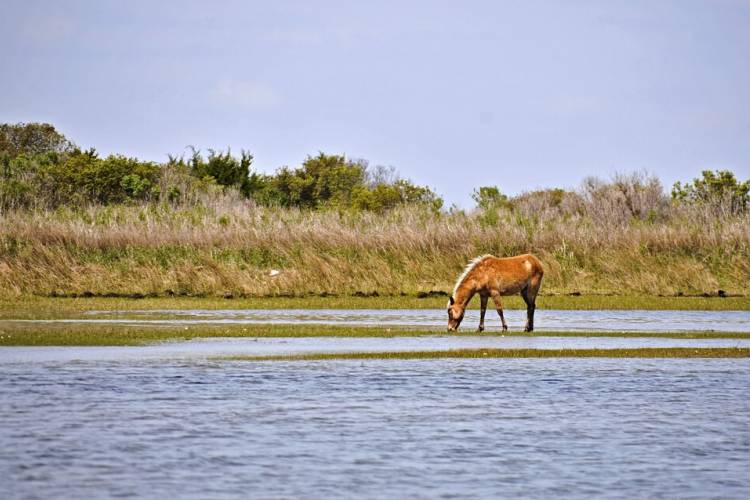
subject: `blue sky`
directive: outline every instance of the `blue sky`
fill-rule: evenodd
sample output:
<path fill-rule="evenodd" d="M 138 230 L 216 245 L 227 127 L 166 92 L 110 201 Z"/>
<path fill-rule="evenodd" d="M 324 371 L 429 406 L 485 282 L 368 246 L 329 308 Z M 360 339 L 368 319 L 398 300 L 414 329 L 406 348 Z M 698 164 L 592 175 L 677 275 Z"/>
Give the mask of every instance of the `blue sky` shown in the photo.
<path fill-rule="evenodd" d="M 743 179 L 750 177 L 750 0 L 484 2 L 394 1 L 152 2 L 4 0 L 0 17 L 0 122 L 49 121 L 81 146 L 161 161 L 186 147 L 247 149 L 255 155 L 257 169 L 270 172 L 283 165 L 298 166 L 306 155 L 322 151 L 394 166 L 402 176 L 433 187 L 450 203 L 470 207 L 472 188 L 495 184 L 508 194 L 544 187 L 576 187 L 585 176 L 645 169 L 659 176 L 668 188 L 675 180 L 689 180 L 706 168 L 730 168 Z"/>

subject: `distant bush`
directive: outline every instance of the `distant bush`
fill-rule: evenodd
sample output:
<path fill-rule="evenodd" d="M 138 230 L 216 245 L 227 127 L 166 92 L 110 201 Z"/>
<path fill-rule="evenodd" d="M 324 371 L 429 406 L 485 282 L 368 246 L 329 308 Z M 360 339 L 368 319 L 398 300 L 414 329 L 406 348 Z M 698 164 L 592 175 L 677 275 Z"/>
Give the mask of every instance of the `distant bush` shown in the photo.
<path fill-rule="evenodd" d="M 513 217 L 517 223 L 536 224 L 561 218 L 586 217 L 598 224 L 622 226 L 627 225 L 634 221 L 653 222 L 667 218 L 669 214 L 669 201 L 658 178 L 641 171 L 628 174 L 617 174 L 608 182 L 595 177 L 585 178 L 580 189 L 575 191 L 554 188 L 525 192 L 511 198 L 502 195 L 497 187 L 482 187 L 475 191 L 473 196 L 479 210 L 481 219 L 487 223 L 498 222 L 504 219 L 497 214 L 499 210 Z"/>
<path fill-rule="evenodd" d="M 204 159 L 199 150 L 192 149 L 191 158 L 186 162 L 181 158 L 170 157 L 170 163 L 181 163 L 187 166 L 186 171 L 193 176 L 222 186 L 235 188 L 247 197 L 251 191 L 250 179 L 253 156 L 246 151 L 242 151 L 239 157 L 232 156 L 230 149 L 225 152 L 209 149 L 208 156 Z"/>
<path fill-rule="evenodd" d="M 482 186 L 472 192 L 472 198 L 476 203 L 478 208 L 482 210 L 487 210 L 502 207 L 508 207 L 508 197 L 500 192 L 499 188 L 496 186 Z"/>
<path fill-rule="evenodd" d="M 189 207 L 199 205 L 205 206 L 221 204 L 234 204 L 245 198 L 232 186 L 222 186 L 216 183 L 215 179 L 210 176 L 198 177 L 192 173 L 188 162 L 171 156 L 166 164 L 160 166 L 158 182 L 159 202 L 175 206 Z M 157 201 L 153 197 L 151 201 Z"/>
<path fill-rule="evenodd" d="M 0 124 L 0 157 L 14 158 L 21 155 L 32 156 L 50 153 L 64 153 L 75 150 L 75 145 L 57 131 L 52 125 L 44 123 L 21 123 L 17 124 Z"/>
<path fill-rule="evenodd" d="M 636 172 L 628 174 L 616 174 L 610 183 L 594 177 L 590 177 L 584 180 L 581 193 L 585 201 L 586 213 L 591 217 L 599 221 L 618 225 L 627 224 L 632 220 L 649 221 L 653 222 L 658 218 L 663 216 L 668 205 L 668 199 L 664 193 L 662 185 L 658 178 L 644 172 Z"/>
<path fill-rule="evenodd" d="M 53 163 L 40 172 L 42 193 L 56 205 L 65 203 L 82 204 L 94 203 L 101 204 L 121 203 L 131 200 L 146 200 L 160 195 L 157 184 L 160 169 L 156 164 L 118 155 L 113 155 L 100 159 L 93 149 L 85 152 L 76 151 L 66 157 L 64 161 Z"/>
<path fill-rule="evenodd" d="M 366 160 L 348 160 L 342 155 L 328 155 L 320 153 L 316 156 L 309 156 L 299 168 L 293 169 L 282 167 L 273 175 L 250 175 L 250 197 L 259 204 L 306 208 L 348 208 L 378 211 L 392 208 L 401 204 L 413 204 L 426 205 L 438 211 L 442 205 L 442 200 L 428 188 L 416 185 L 407 180 L 397 178 L 392 169 L 380 167 L 370 170 Z"/>
<path fill-rule="evenodd" d="M 0 209 L 15 207 L 27 207 L 36 203 L 39 197 L 38 175 L 43 170 L 64 159 L 67 154 L 75 150 L 74 144 L 68 140 L 51 125 L 47 124 L 32 123 L 0 124 Z"/>
<path fill-rule="evenodd" d="M 745 212 L 750 204 L 750 180 L 740 183 L 732 172 L 724 170 L 711 171 L 704 170 L 701 178 L 697 178 L 690 182 L 683 184 L 676 182 L 671 190 L 672 198 L 679 202 L 692 205 L 706 206 L 717 212 L 729 213 L 734 214 Z"/>
<path fill-rule="evenodd" d="M 584 200 L 579 193 L 558 188 L 552 188 L 522 193 L 514 197 L 508 203 L 514 213 L 519 213 L 524 219 L 541 221 L 579 216 L 585 213 Z"/>
<path fill-rule="evenodd" d="M 377 184 L 373 187 L 358 186 L 354 192 L 351 205 L 354 209 L 380 211 L 393 208 L 400 205 L 423 205 L 437 212 L 442 206 L 443 200 L 428 188 L 414 185 L 408 181 L 400 179 L 390 184 L 382 183 Z"/>
<path fill-rule="evenodd" d="M 21 208 L 52 208 L 62 205 L 114 204 L 136 202 L 157 202 L 185 206 L 235 202 L 245 198 L 261 205 L 317 209 L 326 208 L 380 211 L 407 204 L 427 206 L 434 210 L 441 209 L 442 200 L 430 189 L 399 178 L 392 167 L 379 166 L 371 169 L 365 160 L 350 160 L 342 155 L 327 155 L 323 153 L 307 157 L 299 168 L 282 167 L 271 175 L 252 171 L 253 155 L 243 150 L 237 157 L 228 150 L 224 152 L 209 149 L 207 157 L 193 147 L 189 157 L 169 156 L 166 163 L 158 164 L 118 155 L 100 158 L 95 150 L 82 151 L 50 124 L 0 124 L 0 209 Z"/>
<path fill-rule="evenodd" d="M 416 206 L 438 212 L 444 201 L 429 188 L 398 177 L 393 167 L 369 166 L 368 161 L 321 153 L 306 158 L 298 168 L 282 167 L 270 175 L 253 170 L 253 155 L 241 150 L 240 155 L 209 149 L 205 156 L 193 147 L 187 158 L 170 156 L 163 165 L 114 154 L 101 159 L 94 149 L 83 151 L 51 125 L 42 123 L 0 124 L 0 210 L 73 206 L 144 203 L 157 203 L 186 207 L 246 206 L 249 202 L 263 206 L 313 210 L 324 209 L 381 212 L 403 206 Z M 608 181 L 593 177 L 586 178 L 578 190 L 543 189 L 508 197 L 496 186 L 482 186 L 474 190 L 472 197 L 478 209 L 477 220 L 484 227 L 490 228 L 511 222 L 531 234 L 541 226 L 577 218 L 598 225 L 619 228 L 665 221 L 688 214 L 703 220 L 746 213 L 750 204 L 750 181 L 740 182 L 731 171 L 707 171 L 699 178 L 684 184 L 674 183 L 671 202 L 658 178 L 643 172 L 616 175 Z"/>
<path fill-rule="evenodd" d="M 77 150 L 61 156 L 51 153 L 32 156 L 22 155 L 11 160 L 3 161 L 0 179 L 0 204 L 3 208 L 16 207 L 74 205 L 120 203 L 133 200 L 147 200 L 159 197 L 158 179 L 160 171 L 156 164 L 122 156 L 110 156 L 102 160 L 94 150 L 84 151 Z"/>
<path fill-rule="evenodd" d="M 351 205 L 352 195 L 356 188 L 364 185 L 366 166 L 360 163 L 348 160 L 343 156 L 320 153 L 316 157 L 309 156 L 299 168 L 293 169 L 282 167 L 274 175 L 265 177 L 256 185 L 257 201 L 266 204 L 307 208 L 338 207 L 347 207 Z"/>

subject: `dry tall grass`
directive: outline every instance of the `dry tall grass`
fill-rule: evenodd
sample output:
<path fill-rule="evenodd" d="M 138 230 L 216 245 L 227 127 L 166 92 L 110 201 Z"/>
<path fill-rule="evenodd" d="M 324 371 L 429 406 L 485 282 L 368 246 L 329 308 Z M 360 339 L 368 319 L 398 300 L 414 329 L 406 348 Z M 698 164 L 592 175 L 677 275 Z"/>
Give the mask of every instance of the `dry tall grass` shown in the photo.
<path fill-rule="evenodd" d="M 208 207 L 176 208 L 164 205 L 92 207 L 77 210 L 17 211 L 0 214 L 0 295 L 174 294 L 250 296 L 367 293 L 392 294 L 451 289 L 454 279 L 469 259 L 484 252 L 504 256 L 533 251 L 544 262 L 546 270 L 542 293 L 593 293 L 688 294 L 726 292 L 744 294 L 750 292 L 750 215 L 718 217 L 699 207 L 676 207 L 640 192 L 637 208 L 600 193 L 602 186 L 592 185 L 581 193 L 536 193 L 515 198 L 513 209 L 498 208 L 491 219 L 482 214 L 436 213 L 416 207 L 405 207 L 382 214 L 264 208 L 236 200 L 217 201 Z"/>

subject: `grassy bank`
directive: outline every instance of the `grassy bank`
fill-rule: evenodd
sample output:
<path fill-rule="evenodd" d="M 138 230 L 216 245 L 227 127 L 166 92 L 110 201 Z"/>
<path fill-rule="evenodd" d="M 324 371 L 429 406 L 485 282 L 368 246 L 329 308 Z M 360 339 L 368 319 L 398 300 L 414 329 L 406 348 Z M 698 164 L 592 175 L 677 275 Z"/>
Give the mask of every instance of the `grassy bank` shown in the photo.
<path fill-rule="evenodd" d="M 79 210 L 25 211 L 0 213 L 0 297 L 113 295 L 239 297 L 330 295 L 417 295 L 434 291 L 449 292 L 467 260 L 479 254 L 511 255 L 531 251 L 540 257 L 546 269 L 542 294 L 696 295 L 709 294 L 750 295 L 750 215 L 714 217 L 698 210 L 682 209 L 651 222 L 612 216 L 578 215 L 574 212 L 555 215 L 547 206 L 525 214 L 498 209 L 490 214 L 438 213 L 419 207 L 404 207 L 383 213 L 265 208 L 240 203 L 182 208 L 159 205 L 94 207 Z"/>
<path fill-rule="evenodd" d="M 83 318 L 88 311 L 177 310 L 204 309 L 208 310 L 227 309 L 413 309 L 445 309 L 447 299 L 442 296 L 419 298 L 414 296 L 342 297 L 325 297 L 313 296 L 294 298 L 283 297 L 240 299 L 177 297 L 156 297 L 136 299 L 91 297 L 81 298 L 49 298 L 32 296 L 0 299 L 0 319 L 42 319 Z M 750 297 L 660 297 L 638 296 L 541 296 L 537 303 L 538 309 L 587 310 L 613 309 L 617 310 L 750 310 Z M 503 304 L 506 309 L 525 309 L 525 305 L 519 296 L 503 297 Z M 476 297 L 469 306 L 474 309 L 479 308 L 479 301 Z"/>
<path fill-rule="evenodd" d="M 357 327 L 325 325 L 214 325 L 166 326 L 117 324 L 113 325 L 76 323 L 33 323 L 8 321 L 0 323 L 0 346 L 93 346 L 142 345 L 165 341 L 183 341 L 200 338 L 230 337 L 234 338 L 313 337 L 383 337 L 446 335 L 444 329 L 394 327 L 390 328 L 374 327 Z M 646 337 L 694 339 L 750 338 L 750 333 L 698 331 L 692 332 L 619 332 L 605 331 L 583 332 L 552 332 L 538 331 L 531 334 L 515 331 L 502 334 L 541 337 L 547 336 L 568 337 Z M 481 335 L 490 337 L 502 335 L 498 328 L 478 334 L 471 327 L 457 334 L 467 336 Z"/>
<path fill-rule="evenodd" d="M 392 359 L 397 360 L 484 358 L 746 358 L 750 357 L 750 348 L 637 348 L 633 349 L 569 349 L 551 350 L 529 349 L 466 349 L 446 351 L 382 352 L 356 353 L 335 353 L 292 355 L 254 357 L 250 356 L 234 356 L 221 359 L 236 361 L 314 361 Z"/>

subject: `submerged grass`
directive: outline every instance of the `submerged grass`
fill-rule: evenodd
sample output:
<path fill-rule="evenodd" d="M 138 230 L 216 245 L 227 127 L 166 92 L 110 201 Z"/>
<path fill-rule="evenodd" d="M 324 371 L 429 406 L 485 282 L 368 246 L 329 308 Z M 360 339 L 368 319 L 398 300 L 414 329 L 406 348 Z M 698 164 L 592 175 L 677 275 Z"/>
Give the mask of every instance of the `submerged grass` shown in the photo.
<path fill-rule="evenodd" d="M 120 324 L 116 325 L 69 323 L 30 323 L 22 321 L 0 321 L 0 346 L 95 346 L 144 345 L 167 341 L 186 341 L 198 338 L 219 338 L 330 337 L 377 337 L 386 338 L 408 336 L 413 337 L 446 335 L 445 329 L 412 329 L 404 327 L 357 327 L 330 325 L 286 325 L 280 324 L 230 325 L 151 326 Z M 583 332 L 570 331 L 564 332 L 539 331 L 534 333 L 508 332 L 502 336 L 565 337 L 647 337 L 693 339 L 750 339 L 750 333 L 701 331 L 691 332 L 621 332 L 605 331 Z M 497 331 L 486 331 L 481 334 L 468 330 L 457 335 L 497 337 L 502 334 Z"/>
<path fill-rule="evenodd" d="M 121 298 L 88 297 L 68 298 L 29 297 L 0 299 L 0 319 L 33 319 L 80 318 L 92 310 L 104 311 L 218 309 L 438 309 L 445 309 L 447 298 L 442 296 L 420 298 L 413 296 L 390 296 L 368 297 L 343 296 L 339 297 L 321 297 L 317 296 L 228 299 L 211 297 L 203 298 L 189 297 Z M 579 296 L 540 296 L 537 302 L 537 309 L 586 310 L 599 310 L 603 309 L 626 310 L 750 310 L 750 297 L 668 297 L 583 295 Z M 525 309 L 520 296 L 503 297 L 503 306 L 508 309 Z M 478 308 L 480 302 L 475 298 L 470 305 L 473 309 Z"/>
<path fill-rule="evenodd" d="M 431 359 L 486 358 L 746 358 L 750 357 L 750 348 L 634 348 L 632 349 L 564 349 L 554 350 L 532 349 L 464 349 L 445 351 L 422 351 L 347 353 L 327 353 L 254 357 L 250 356 L 238 356 L 222 357 L 218 359 L 237 361 L 322 361 L 345 360 L 408 360 Z"/>

